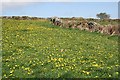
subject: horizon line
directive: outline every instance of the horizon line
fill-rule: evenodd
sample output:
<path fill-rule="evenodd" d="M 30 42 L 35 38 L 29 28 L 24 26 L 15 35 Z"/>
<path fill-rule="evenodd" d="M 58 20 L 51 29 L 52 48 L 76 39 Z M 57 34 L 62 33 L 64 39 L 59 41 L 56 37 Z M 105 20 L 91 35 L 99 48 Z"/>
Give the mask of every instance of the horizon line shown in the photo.
<path fill-rule="evenodd" d="M 0 15 L 0 17 L 4 17 L 5 16 L 10 17 L 14 16 L 19 17 L 28 16 L 26 17 L 31 17 L 44 18 L 49 18 L 53 17 L 64 18 L 81 18 L 90 19 L 88 18 L 96 19 L 100 19 L 96 17 L 88 17 L 76 16 L 44 16 L 46 17 L 40 16 L 36 16 L 24 15 Z M 111 19 L 120 19 L 119 17 L 117 18 L 108 18 Z"/>

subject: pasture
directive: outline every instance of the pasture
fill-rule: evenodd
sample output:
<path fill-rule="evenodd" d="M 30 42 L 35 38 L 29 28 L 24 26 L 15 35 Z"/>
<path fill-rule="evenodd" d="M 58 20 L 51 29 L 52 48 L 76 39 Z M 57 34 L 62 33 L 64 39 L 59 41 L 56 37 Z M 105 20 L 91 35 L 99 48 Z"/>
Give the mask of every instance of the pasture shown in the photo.
<path fill-rule="evenodd" d="M 81 31 L 77 29 L 71 29 L 61 28 L 57 26 L 53 26 L 49 21 L 45 20 L 11 20 L 3 19 L 2 24 L 2 77 L 5 78 L 118 78 L 119 73 L 118 70 L 119 66 L 118 55 L 119 54 L 118 49 L 118 36 L 113 36 L 101 34 L 94 32 L 93 33 L 85 31 Z"/>

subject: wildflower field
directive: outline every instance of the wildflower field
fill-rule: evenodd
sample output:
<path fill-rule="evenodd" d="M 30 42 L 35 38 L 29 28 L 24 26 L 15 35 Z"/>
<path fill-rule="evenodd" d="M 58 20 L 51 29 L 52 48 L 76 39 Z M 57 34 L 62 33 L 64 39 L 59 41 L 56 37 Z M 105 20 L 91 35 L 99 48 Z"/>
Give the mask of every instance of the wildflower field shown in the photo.
<path fill-rule="evenodd" d="M 45 20 L 11 20 L 3 19 L 2 22 L 2 77 L 5 78 L 118 78 L 119 73 L 118 70 L 119 66 L 118 55 L 119 54 L 118 49 L 118 36 L 113 36 L 100 34 L 95 32 L 91 33 L 86 31 L 81 31 L 77 29 L 73 29 L 61 28 L 57 26 L 53 26 L 49 21 Z"/>

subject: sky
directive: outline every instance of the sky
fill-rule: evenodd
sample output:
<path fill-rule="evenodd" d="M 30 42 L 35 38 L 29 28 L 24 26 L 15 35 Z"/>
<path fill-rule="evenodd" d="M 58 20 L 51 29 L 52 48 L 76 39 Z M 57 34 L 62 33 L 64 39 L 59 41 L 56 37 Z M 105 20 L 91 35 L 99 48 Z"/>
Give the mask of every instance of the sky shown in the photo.
<path fill-rule="evenodd" d="M 103 12 L 107 12 L 105 13 L 110 14 L 111 18 L 118 18 L 118 2 L 4 2 L 2 5 L 2 16 L 30 16 L 43 17 L 47 18 L 45 17 L 51 17 L 55 16 L 60 17 L 75 17 L 92 18 L 96 18 L 96 14 Z"/>

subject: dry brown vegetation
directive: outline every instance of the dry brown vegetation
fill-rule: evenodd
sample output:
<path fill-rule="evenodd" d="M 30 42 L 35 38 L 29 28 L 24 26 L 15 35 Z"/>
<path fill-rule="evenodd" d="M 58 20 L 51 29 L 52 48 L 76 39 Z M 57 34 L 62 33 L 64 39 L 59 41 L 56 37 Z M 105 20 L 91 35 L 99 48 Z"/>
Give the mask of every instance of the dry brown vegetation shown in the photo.
<path fill-rule="evenodd" d="M 54 25 L 55 25 L 66 28 L 74 28 L 72 29 L 76 28 L 82 30 L 86 30 L 92 32 L 96 32 L 104 34 L 115 35 L 120 35 L 120 27 L 118 23 L 120 20 L 118 19 L 107 19 L 103 20 L 97 19 L 88 18 L 90 19 L 78 18 L 61 18 L 59 19 L 63 21 L 60 21 L 60 22 L 59 21 L 54 21 Z M 56 22 L 58 23 L 59 22 L 60 23 L 59 24 L 56 24 Z M 53 19 L 57 19 L 55 18 L 50 18 Z"/>

